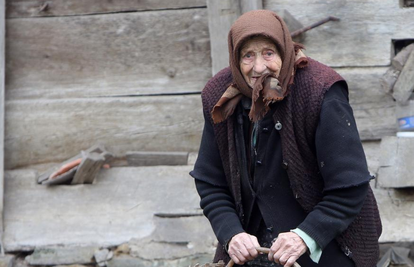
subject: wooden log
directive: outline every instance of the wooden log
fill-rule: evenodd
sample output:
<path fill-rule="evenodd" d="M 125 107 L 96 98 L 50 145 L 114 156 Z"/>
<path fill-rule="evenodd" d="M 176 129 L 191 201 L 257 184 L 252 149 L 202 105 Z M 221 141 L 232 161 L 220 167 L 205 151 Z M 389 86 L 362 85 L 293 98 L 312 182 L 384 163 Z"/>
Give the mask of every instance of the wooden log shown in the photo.
<path fill-rule="evenodd" d="M 102 154 L 94 152 L 90 153 L 86 153 L 84 152 L 82 156 L 82 161 L 78 168 L 72 181 L 71 184 L 92 184 L 95 178 L 105 161 L 105 157 Z"/>
<path fill-rule="evenodd" d="M 211 76 L 211 64 L 207 9 L 193 9 L 143 12 L 88 16 L 79 16 L 44 18 L 12 19 L 7 22 L 8 31 L 7 44 L 7 99 L 61 98 L 75 98 L 105 96 L 163 94 L 200 92 Z"/>
<path fill-rule="evenodd" d="M 407 60 L 394 86 L 393 95 L 394 99 L 395 98 L 398 103 L 404 105 L 408 100 L 413 92 L 414 88 L 414 50 L 413 50 Z"/>
<path fill-rule="evenodd" d="M 382 138 L 381 147 L 381 153 L 380 166 L 378 176 L 378 185 L 384 188 L 395 188 L 414 187 L 414 178 L 413 180 L 414 166 L 412 163 L 412 156 L 414 149 L 414 138 L 409 138 L 390 136 Z"/>
<path fill-rule="evenodd" d="M 6 122 L 5 149 L 8 156 L 5 160 L 5 165 L 8 169 L 26 165 L 50 162 L 61 162 L 75 155 L 80 151 L 97 143 L 104 144 L 106 148 L 118 158 L 124 157 L 127 151 L 182 151 L 189 152 L 198 150 L 201 138 L 201 134 L 204 123 L 201 104 L 200 95 L 186 95 L 182 96 L 134 97 L 71 99 L 39 100 L 23 100 L 7 101 L 6 106 L 7 115 Z"/>
<path fill-rule="evenodd" d="M 339 17 L 341 21 L 328 23 L 307 32 L 305 43 L 307 55 L 330 66 L 338 67 L 361 66 L 390 66 L 391 43 L 393 39 L 410 39 L 414 34 L 414 9 L 410 8 L 402 9 L 399 5 L 399 1 L 389 0 L 357 1 L 333 1 L 326 5 L 326 2 L 317 0 L 301 1 L 279 0 L 266 0 L 263 8 L 275 11 L 280 15 L 286 9 L 304 25 L 308 25 L 323 18 L 330 16 Z"/>
<path fill-rule="evenodd" d="M 393 88 L 397 80 L 400 73 L 399 69 L 398 71 L 394 66 L 391 66 L 381 78 L 380 81 L 381 87 L 384 92 L 384 93 L 391 94 L 393 90 Z"/>
<path fill-rule="evenodd" d="M 43 16 L 62 16 L 79 15 L 96 14 L 120 12 L 131 11 L 142 11 L 155 10 L 176 9 L 202 7 L 206 7 L 206 0 L 171 0 L 167 1 L 159 0 L 121 0 L 113 1 L 91 0 L 86 1 L 80 0 L 55 0 L 46 2 L 42 0 L 15 0 L 7 2 L 7 17 L 10 18 L 36 17 Z"/>
<path fill-rule="evenodd" d="M 172 166 L 173 165 L 188 165 L 188 152 L 145 152 L 139 151 L 141 152 L 126 152 L 126 158 L 129 166 L 149 166 L 168 165 Z"/>
<path fill-rule="evenodd" d="M 409 56 L 414 49 L 414 44 L 410 44 L 402 49 L 392 60 L 391 62 L 393 67 L 397 70 L 401 71 L 406 63 Z"/>

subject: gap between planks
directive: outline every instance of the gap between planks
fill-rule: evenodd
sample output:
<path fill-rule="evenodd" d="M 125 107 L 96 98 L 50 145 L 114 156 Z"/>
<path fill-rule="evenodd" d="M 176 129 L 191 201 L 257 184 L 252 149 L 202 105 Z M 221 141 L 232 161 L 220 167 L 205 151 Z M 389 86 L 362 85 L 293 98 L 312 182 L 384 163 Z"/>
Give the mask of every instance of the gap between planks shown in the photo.
<path fill-rule="evenodd" d="M 172 8 L 156 9 L 136 10 L 114 11 L 102 12 L 86 13 L 82 14 L 60 15 L 47 15 L 43 16 L 17 17 L 6 17 L 6 20 L 23 19 L 33 19 L 50 18 L 69 17 L 90 16 L 109 15 L 113 14 L 130 13 L 141 13 L 145 12 L 162 11 L 168 11 L 183 10 L 200 9 L 207 8 L 206 4 L 205 6 L 183 7 Z"/>

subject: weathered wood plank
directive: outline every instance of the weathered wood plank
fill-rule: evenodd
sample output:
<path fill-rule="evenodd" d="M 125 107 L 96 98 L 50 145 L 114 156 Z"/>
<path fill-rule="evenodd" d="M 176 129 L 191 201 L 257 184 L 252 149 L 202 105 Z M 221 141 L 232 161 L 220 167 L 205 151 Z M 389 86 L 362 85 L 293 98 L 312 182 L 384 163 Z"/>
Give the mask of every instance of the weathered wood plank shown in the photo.
<path fill-rule="evenodd" d="M 84 153 L 81 164 L 80 164 L 78 169 L 75 174 L 71 183 L 72 184 L 92 184 L 95 178 L 103 164 L 104 164 L 105 158 L 103 155 L 96 153 Z"/>
<path fill-rule="evenodd" d="M 381 83 L 381 87 L 384 92 L 384 93 L 391 94 L 393 90 L 395 84 L 397 80 L 399 75 L 400 75 L 400 71 L 395 68 L 394 66 L 391 66 L 381 78 L 380 83 Z"/>
<path fill-rule="evenodd" d="M 412 155 L 414 150 L 414 138 L 403 138 L 392 136 L 382 138 L 381 147 L 381 153 L 380 166 L 378 176 L 378 184 L 384 188 L 395 188 L 414 187 L 414 180 L 413 176 L 414 170 L 413 159 Z"/>
<path fill-rule="evenodd" d="M 3 218 L 4 196 L 4 132 L 5 104 L 4 106 L 5 100 L 5 0 L 0 0 L 0 248 L 1 256 L 5 255 L 4 254 L 3 237 Z"/>
<path fill-rule="evenodd" d="M 397 128 L 396 109 L 396 105 L 392 97 L 381 90 L 380 79 L 387 69 L 386 67 L 379 67 L 377 68 L 338 68 L 335 70 L 344 77 L 348 83 L 350 100 L 351 105 L 353 109 L 361 139 L 364 140 L 378 140 L 387 135 L 395 135 Z"/>
<path fill-rule="evenodd" d="M 6 99 L 53 98 L 75 98 L 108 95 L 152 94 L 201 91 L 211 74 L 210 44 L 206 8 L 197 9 L 158 11 L 89 16 L 17 19 L 7 20 L 7 57 L 6 67 L 7 74 Z"/>
<path fill-rule="evenodd" d="M 6 106 L 7 117 L 6 122 L 5 149 L 8 156 L 5 160 L 5 165 L 7 169 L 25 165 L 46 162 L 59 162 L 78 154 L 80 150 L 85 149 L 97 143 L 105 145 L 106 149 L 117 157 L 124 156 L 127 151 L 183 151 L 188 152 L 198 150 L 203 124 L 203 120 L 200 95 L 189 95 L 187 96 L 170 96 L 148 97 L 72 99 L 58 100 L 25 100 L 7 101 Z"/>
<path fill-rule="evenodd" d="M 412 51 L 407 60 L 394 86 L 393 91 L 393 96 L 396 100 L 398 103 L 403 105 L 407 103 L 407 101 L 410 97 L 414 90 L 414 51 Z"/>
<path fill-rule="evenodd" d="M 240 0 L 241 14 L 242 12 L 242 14 L 252 10 L 263 9 L 263 0 Z"/>
<path fill-rule="evenodd" d="M 170 165 L 168 166 L 177 165 L 187 165 L 188 161 L 189 153 L 187 152 L 150 152 L 152 151 L 146 152 L 138 151 L 134 152 L 132 151 L 126 153 L 126 158 L 129 166 L 149 166 Z"/>
<path fill-rule="evenodd" d="M 237 18 L 241 15 L 241 11 L 240 2 L 237 0 L 225 0 L 223 1 L 207 0 L 208 14 L 208 21 L 210 38 L 211 48 L 212 70 L 212 74 L 215 75 L 219 71 L 225 67 L 229 66 L 228 43 L 228 34 L 231 26 Z"/>
<path fill-rule="evenodd" d="M 56 186 L 52 187 L 40 186 L 35 182 L 36 172 L 28 170 L 21 170 L 6 172 L 5 185 L 5 236 L 6 251 L 19 251 L 64 244 L 68 246 L 77 247 L 93 246 L 97 245 L 106 247 L 115 246 L 127 242 L 133 238 L 139 239 L 147 237 L 156 230 L 153 213 L 194 213 L 199 211 L 199 197 L 194 186 L 194 181 L 187 175 L 193 166 L 168 167 L 122 168 L 113 168 L 100 171 L 94 185 Z M 159 188 L 168 188 L 168 194 Z"/>
<path fill-rule="evenodd" d="M 109 151 L 118 156 L 123 155 L 128 151 L 196 151 L 199 146 L 203 121 L 201 113 L 201 103 L 199 95 L 182 96 L 74 99 L 60 100 L 16 100 L 7 102 L 6 135 L 6 152 L 9 156 L 5 160 L 7 168 L 51 161 L 62 161 L 76 154 L 81 150 L 99 142 L 105 145 Z M 339 68 L 339 73 L 347 79 L 350 90 L 350 100 L 362 140 L 377 140 L 386 135 L 394 135 L 396 131 L 395 103 L 391 97 L 380 90 L 379 79 L 387 68 Z"/>
<path fill-rule="evenodd" d="M 391 242 L 414 242 L 414 237 L 412 234 L 412 226 L 414 223 L 414 205 L 412 204 L 414 200 L 414 193 L 412 189 L 408 190 L 378 189 L 373 189 L 377 202 L 381 218 L 383 228 L 383 232 L 379 240 L 380 243 Z"/>
<path fill-rule="evenodd" d="M 160 0 L 118 0 L 114 1 L 108 0 L 90 0 L 86 1 L 82 0 L 55 0 L 46 2 L 42 0 L 9 0 L 7 3 L 7 18 L 13 18 L 47 16 L 59 16 L 78 15 L 95 14 L 119 12 L 132 11 L 158 10 L 201 7 L 206 6 L 206 0 L 170 0 L 166 1 Z"/>
<path fill-rule="evenodd" d="M 211 0 L 207 0 L 209 30 L 211 47 L 212 69 L 212 74 L 214 75 L 219 71 L 229 65 L 228 46 L 228 34 L 232 24 L 242 14 L 249 11 L 263 8 L 262 0 L 225 0 L 221 1 Z"/>
<path fill-rule="evenodd" d="M 325 1 L 314 0 L 306 1 L 274 0 L 264 0 L 263 4 L 265 9 L 273 10 L 282 15 L 284 8 L 306 26 L 328 16 L 335 16 L 341 18 L 340 22 L 331 22 L 307 32 L 305 43 L 307 55 L 331 66 L 385 66 L 390 64 L 391 48 L 391 40 L 410 38 L 414 35 L 414 8 L 400 8 L 399 1 L 389 0 L 355 1 L 330 1 L 328 5 Z"/>
<path fill-rule="evenodd" d="M 68 159 L 61 163 L 57 164 L 54 166 L 46 170 L 37 177 L 37 182 L 40 183 L 44 183 L 49 177 L 63 166 L 69 163 L 82 158 L 83 154 L 81 153 L 91 153 L 93 152 L 101 154 L 106 155 L 106 160 L 111 160 L 113 156 L 108 152 L 106 150 L 104 146 L 100 144 L 97 144 L 87 149 L 82 151 L 76 155 Z"/>
<path fill-rule="evenodd" d="M 414 49 L 414 44 L 410 44 L 402 49 L 392 60 L 392 66 L 396 68 L 397 70 L 401 71 L 403 68 L 408 59 L 409 56 Z"/>

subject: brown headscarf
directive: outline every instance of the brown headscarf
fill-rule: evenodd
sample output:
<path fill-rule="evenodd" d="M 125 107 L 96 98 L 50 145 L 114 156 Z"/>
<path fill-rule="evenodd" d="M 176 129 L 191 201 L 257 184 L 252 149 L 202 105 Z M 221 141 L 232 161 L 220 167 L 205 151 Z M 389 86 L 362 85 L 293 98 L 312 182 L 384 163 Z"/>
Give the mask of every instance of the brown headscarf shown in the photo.
<path fill-rule="evenodd" d="M 229 86 L 226 91 L 212 110 L 212 116 L 214 123 L 218 123 L 228 118 L 234 111 L 237 104 L 241 99 L 243 94 L 252 99 L 252 105 L 249 116 L 252 121 L 256 121 L 262 118 L 268 111 L 271 103 L 282 100 L 288 93 L 289 85 L 293 83 L 294 74 L 297 67 L 301 68 L 307 66 L 307 58 L 300 49 L 304 46 L 293 42 L 288 29 L 284 22 L 278 15 L 271 11 L 265 10 L 255 10 L 246 13 L 239 17 L 232 26 L 228 35 L 229 61 L 233 79 L 233 84 Z M 275 43 L 282 60 L 282 67 L 278 78 L 272 74 L 262 75 L 256 82 L 253 89 L 249 87 L 242 74 L 240 68 L 240 50 L 245 41 L 254 36 L 263 36 L 269 38 Z"/>

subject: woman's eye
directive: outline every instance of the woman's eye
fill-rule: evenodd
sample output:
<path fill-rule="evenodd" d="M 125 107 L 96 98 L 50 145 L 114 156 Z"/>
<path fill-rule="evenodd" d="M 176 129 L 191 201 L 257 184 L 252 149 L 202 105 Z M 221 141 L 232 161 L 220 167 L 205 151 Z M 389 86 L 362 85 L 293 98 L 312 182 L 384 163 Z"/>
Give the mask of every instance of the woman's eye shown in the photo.
<path fill-rule="evenodd" d="M 244 57 L 248 59 L 252 57 L 253 57 L 252 53 L 246 53 Z"/>
<path fill-rule="evenodd" d="M 266 57 L 272 57 L 274 54 L 274 52 L 272 51 L 266 51 L 265 54 Z"/>

